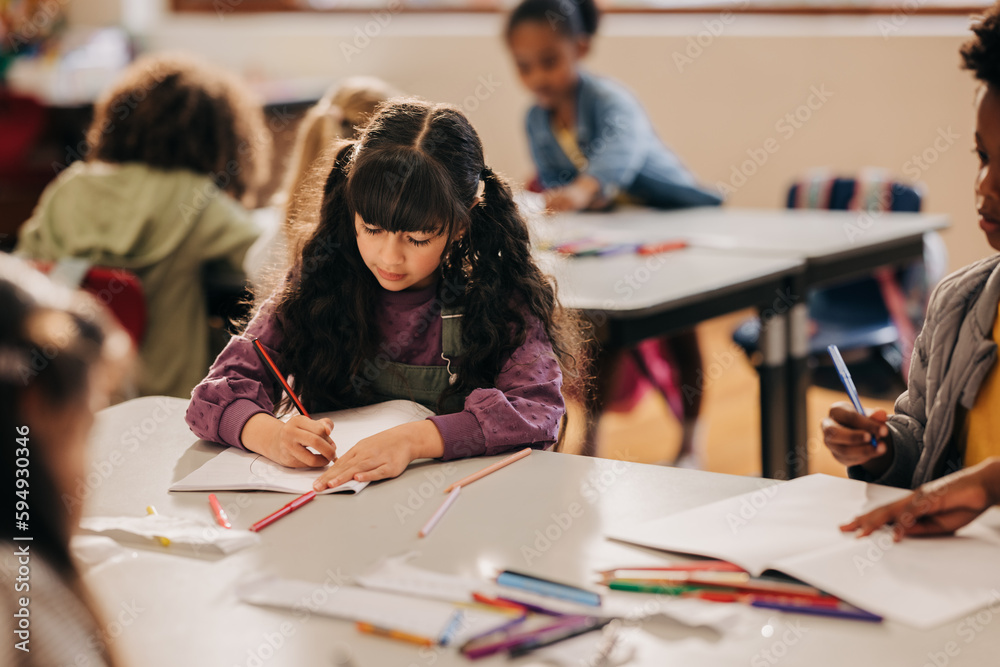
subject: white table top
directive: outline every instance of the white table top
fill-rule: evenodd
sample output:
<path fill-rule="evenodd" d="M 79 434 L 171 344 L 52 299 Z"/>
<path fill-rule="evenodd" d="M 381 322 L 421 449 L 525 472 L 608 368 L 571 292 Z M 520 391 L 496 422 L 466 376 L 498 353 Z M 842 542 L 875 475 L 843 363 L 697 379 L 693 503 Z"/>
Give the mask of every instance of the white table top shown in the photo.
<path fill-rule="evenodd" d="M 609 213 L 579 213 L 558 215 L 536 223 L 537 233 L 544 239 L 560 239 L 594 237 L 622 242 L 685 239 L 694 247 L 720 251 L 751 252 L 754 256 L 787 257 L 811 260 L 833 258 L 854 253 L 860 250 L 919 236 L 925 233 L 946 228 L 949 223 L 946 214 L 897 213 L 869 214 L 865 212 L 791 209 L 737 209 L 722 207 L 702 207 L 673 211 L 627 208 Z"/>
<path fill-rule="evenodd" d="M 111 618 L 118 618 L 119 644 L 132 664 L 148 666 L 329 665 L 335 652 L 351 654 L 355 667 L 470 665 L 453 649 L 421 649 L 389 640 L 359 635 L 351 623 L 241 604 L 233 594 L 237 583 L 264 573 L 322 583 L 338 576 L 360 574 L 380 557 L 419 549 L 414 565 L 437 571 L 480 577 L 507 566 L 581 585 L 591 585 L 595 570 L 657 561 L 657 554 L 602 539 L 607 527 L 641 521 L 761 488 L 771 481 L 536 451 L 523 461 L 469 486 L 428 539 L 418 540 L 416 532 L 442 500 L 444 486 L 487 464 L 485 459 L 415 465 L 395 480 L 374 484 L 357 496 L 324 496 L 261 532 L 262 544 L 217 560 L 184 557 L 158 547 L 135 549 L 129 558 L 96 566 L 84 576 Z M 980 632 L 956 623 L 923 633 L 889 622 L 880 625 L 775 613 L 738 607 L 730 628 L 718 634 L 664 621 L 648 628 L 663 640 L 636 665 L 847 665 L 924 665 L 930 655 L 952 650 L 947 665 L 993 665 L 1000 648 L 1000 621 L 984 610 Z M 86 515 L 142 515 L 147 504 L 155 505 L 160 514 L 210 520 L 206 493 L 167 493 L 167 486 L 212 456 L 218 448 L 195 440 L 183 423 L 186 400 L 143 398 L 111 408 L 100 414 L 93 438 L 93 468 L 84 488 Z M 219 493 L 236 528 L 243 528 L 289 501 L 289 495 L 266 493 Z M 558 526 L 575 502 L 577 516 L 565 529 Z M 547 545 L 538 538 L 548 531 L 554 537 Z M 649 600 L 646 596 L 634 596 L 637 608 Z M 539 551 L 528 564 L 525 548 Z M 497 656 L 484 664 L 509 664 Z"/>
<path fill-rule="evenodd" d="M 642 256 L 632 253 L 611 256 L 566 258 L 551 252 L 537 254 L 540 266 L 556 278 L 561 302 L 568 308 L 605 312 L 619 318 L 637 317 L 707 300 L 714 296 L 784 277 L 803 268 L 802 260 L 795 259 L 748 255 L 730 255 L 700 248 L 687 248 L 658 255 Z"/>

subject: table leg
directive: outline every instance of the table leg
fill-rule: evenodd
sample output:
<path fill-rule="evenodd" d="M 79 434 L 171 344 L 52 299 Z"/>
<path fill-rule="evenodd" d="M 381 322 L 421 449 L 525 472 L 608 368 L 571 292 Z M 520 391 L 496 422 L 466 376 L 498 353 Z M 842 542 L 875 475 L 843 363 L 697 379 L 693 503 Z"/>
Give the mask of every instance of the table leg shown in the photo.
<path fill-rule="evenodd" d="M 771 310 L 761 312 L 762 325 L 759 340 L 759 348 L 763 357 L 759 370 L 760 394 L 762 474 L 768 478 L 786 478 L 788 473 L 786 462 L 786 454 L 789 441 L 787 412 L 788 400 L 788 375 L 787 316 Z"/>
<path fill-rule="evenodd" d="M 808 443 L 807 394 L 811 381 L 811 374 L 808 362 L 809 346 L 809 327 L 808 306 L 803 298 L 791 308 L 788 319 L 788 331 L 789 357 L 787 366 L 788 406 L 788 445 L 786 462 L 789 476 L 796 477 L 808 474 Z M 796 293 L 804 294 L 804 290 Z"/>

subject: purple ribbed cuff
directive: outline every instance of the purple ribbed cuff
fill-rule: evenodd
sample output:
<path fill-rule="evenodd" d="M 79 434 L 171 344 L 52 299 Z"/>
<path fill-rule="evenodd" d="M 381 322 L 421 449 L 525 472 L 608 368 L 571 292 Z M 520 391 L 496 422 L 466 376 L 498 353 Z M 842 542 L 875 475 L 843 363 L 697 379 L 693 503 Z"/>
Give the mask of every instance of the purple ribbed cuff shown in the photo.
<path fill-rule="evenodd" d="M 231 446 L 246 450 L 241 441 L 241 432 L 250 418 L 259 413 L 270 413 L 249 399 L 237 399 L 227 406 L 223 412 L 219 423 L 218 434 L 221 441 Z"/>
<path fill-rule="evenodd" d="M 482 455 L 486 448 L 486 442 L 481 425 L 473 414 L 465 411 L 451 414 L 428 417 L 435 425 L 441 434 L 444 442 L 444 453 L 441 460 L 451 460 Z"/>

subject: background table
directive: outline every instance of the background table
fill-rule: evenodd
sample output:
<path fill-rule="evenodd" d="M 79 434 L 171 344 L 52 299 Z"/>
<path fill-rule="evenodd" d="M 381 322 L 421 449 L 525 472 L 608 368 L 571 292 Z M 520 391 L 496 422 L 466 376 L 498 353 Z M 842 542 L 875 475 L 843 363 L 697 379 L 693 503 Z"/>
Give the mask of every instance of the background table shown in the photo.
<path fill-rule="evenodd" d="M 415 533 L 443 499 L 443 487 L 493 460 L 483 459 L 415 464 L 396 480 L 373 484 L 357 496 L 324 496 L 261 532 L 261 544 L 224 558 L 188 558 L 155 545 L 90 570 L 84 577 L 111 621 L 109 629 L 132 664 L 148 667 L 330 665 L 335 652 L 350 653 L 354 667 L 410 667 L 470 665 L 452 649 L 431 650 L 358 634 L 350 622 L 241 604 L 233 591 L 240 582 L 265 574 L 316 582 L 318 589 L 367 570 L 378 558 L 418 550 L 414 565 L 442 572 L 482 577 L 507 566 L 602 590 L 592 585 L 595 570 L 657 561 L 659 554 L 603 539 L 608 527 L 644 521 L 780 482 L 545 452 L 537 453 L 469 487 L 429 537 L 419 541 Z M 1000 648 L 1000 618 L 985 610 L 974 633 L 957 622 L 923 633 L 892 623 L 877 625 L 739 608 L 740 626 L 719 634 L 664 621 L 647 624 L 650 631 L 667 638 L 656 655 L 647 656 L 642 665 L 800 665 L 818 667 L 851 664 L 923 666 L 953 643 L 959 652 L 947 657 L 949 666 L 993 665 Z M 142 515 L 147 504 L 155 504 L 160 514 L 211 521 L 206 493 L 167 493 L 167 486 L 218 453 L 219 447 L 196 441 L 183 422 L 186 400 L 144 397 L 101 412 L 93 436 L 93 463 L 86 483 L 77 490 L 88 515 Z M 267 493 L 219 493 L 236 528 L 243 528 L 289 501 L 291 495 Z M 635 595 L 637 609 L 650 598 Z M 481 664 L 510 664 L 502 657 Z"/>
<path fill-rule="evenodd" d="M 696 250 L 714 257 L 707 266 L 725 276 L 722 266 L 748 259 L 782 259 L 802 262 L 801 270 L 787 273 L 786 298 L 794 303 L 786 313 L 776 313 L 762 338 L 762 385 L 780 386 L 784 396 L 785 426 L 768 429 L 768 437 L 761 440 L 764 476 L 786 478 L 808 473 L 806 392 L 811 382 L 807 359 L 809 339 L 806 295 L 810 290 L 832 282 L 843 281 L 869 274 L 879 266 L 897 266 L 923 258 L 923 234 L 948 227 L 948 217 L 938 214 L 890 213 L 786 209 L 765 210 L 706 207 L 673 211 L 625 208 L 609 213 L 581 213 L 561 215 L 535 222 L 535 233 L 544 243 L 580 238 L 594 238 L 620 242 L 652 242 L 682 239 Z M 592 286 L 600 270 L 595 267 L 591 276 L 572 275 L 564 281 L 572 294 L 577 280 Z M 762 424 L 769 408 L 764 402 L 762 390 Z M 769 379 L 775 374 L 785 373 L 784 381 Z M 619 270 L 607 268 L 607 277 L 616 276 Z M 784 370 L 773 369 L 779 358 Z M 650 282 L 657 281 L 669 274 L 661 273 Z M 607 310 L 608 318 L 620 315 Z M 673 253 L 663 256 L 673 262 Z M 697 303 L 696 291 L 689 296 Z"/>
<path fill-rule="evenodd" d="M 606 257 L 558 258 L 551 253 L 543 257 L 542 266 L 556 277 L 561 301 L 565 306 L 583 311 L 594 324 L 601 344 L 613 349 L 630 347 L 643 340 L 688 329 L 708 319 L 746 308 L 756 308 L 768 323 L 761 331 L 762 364 L 760 373 L 761 449 L 762 470 L 767 477 L 789 477 L 787 458 L 787 348 L 784 315 L 790 306 L 781 298 L 788 291 L 791 280 L 802 272 L 804 265 L 801 260 L 785 258 L 723 255 L 711 250 L 691 248 L 658 255 L 640 256 L 633 253 Z M 587 403 L 587 440 L 592 448 L 600 407 Z"/>

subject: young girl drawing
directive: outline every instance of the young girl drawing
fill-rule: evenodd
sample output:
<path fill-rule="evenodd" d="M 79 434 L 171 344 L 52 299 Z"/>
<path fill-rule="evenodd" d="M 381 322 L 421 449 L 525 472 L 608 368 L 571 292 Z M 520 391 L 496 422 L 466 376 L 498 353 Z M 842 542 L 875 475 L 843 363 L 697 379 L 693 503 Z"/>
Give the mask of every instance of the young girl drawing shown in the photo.
<path fill-rule="evenodd" d="M 305 245 L 284 287 L 263 305 L 242 336 L 234 337 L 195 392 L 186 417 L 199 437 L 255 451 L 283 465 L 300 467 L 333 464 L 316 480 L 317 490 L 352 480 L 367 481 L 397 476 L 417 457 L 453 458 L 501 453 L 525 444 L 542 448 L 556 441 L 564 411 L 561 368 L 574 360 L 568 316 L 557 303 L 553 285 L 532 261 L 527 229 L 505 181 L 485 165 L 480 139 L 466 118 L 454 107 L 409 100 L 390 102 L 375 115 L 358 140 L 337 147 L 322 191 L 318 228 Z M 273 417 L 280 392 L 252 350 L 251 339 L 258 337 L 281 371 L 293 377 L 293 385 L 308 411 L 334 410 L 398 398 L 418 401 L 439 413 L 425 421 L 397 427 L 363 440 L 338 460 L 331 439 L 336 440 L 335 424 L 294 416 L 285 423 Z"/>

